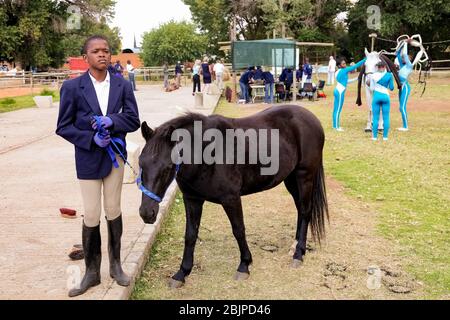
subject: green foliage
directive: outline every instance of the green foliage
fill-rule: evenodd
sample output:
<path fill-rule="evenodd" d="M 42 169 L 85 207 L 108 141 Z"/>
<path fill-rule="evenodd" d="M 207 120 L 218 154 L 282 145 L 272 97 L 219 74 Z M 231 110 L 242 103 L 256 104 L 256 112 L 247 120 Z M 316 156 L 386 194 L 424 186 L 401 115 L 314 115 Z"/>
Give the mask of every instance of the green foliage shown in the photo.
<path fill-rule="evenodd" d="M 81 50 L 85 40 L 86 40 L 87 36 L 94 35 L 101 35 L 106 37 L 109 41 L 111 52 L 114 55 L 120 52 L 121 47 L 120 30 L 116 27 L 112 28 L 111 29 L 103 19 L 99 22 L 93 21 L 87 18 L 82 18 L 81 23 L 81 29 L 73 32 L 67 32 L 66 36 L 62 42 L 65 49 L 66 57 L 73 56 L 78 56 L 81 54 Z"/>
<path fill-rule="evenodd" d="M 109 28 L 106 22 L 113 16 L 115 1 L 111 0 L 94 1 L 90 0 L 70 0 L 63 1 L 41 0 L 25 0 L 21 1 L 7 0 L 0 0 L 0 56 L 9 60 L 14 60 L 22 65 L 26 69 L 32 66 L 47 70 L 49 67 L 58 68 L 65 62 L 66 57 L 75 53 L 79 55 L 82 42 L 86 37 L 95 33 L 104 35 L 111 39 L 113 52 L 117 52 L 120 47 L 119 30 Z M 79 6 L 82 15 L 81 30 L 67 30 L 66 22 L 69 17 L 68 8 L 71 5 Z"/>
<path fill-rule="evenodd" d="M 12 98 L 5 98 L 0 101 L 0 104 L 4 106 L 10 106 L 15 104 L 16 102 L 16 100 Z"/>
<path fill-rule="evenodd" d="M 38 94 L 41 96 L 50 96 L 55 97 L 56 95 L 56 93 L 54 91 L 46 89 L 44 89 Z"/>
<path fill-rule="evenodd" d="M 169 64 L 173 64 L 179 61 L 192 61 L 203 57 L 207 52 L 207 40 L 205 36 L 197 33 L 195 25 L 185 22 L 178 22 L 170 21 L 144 34 L 142 48 L 142 57 L 146 66 L 161 66 L 166 60 Z"/>
<path fill-rule="evenodd" d="M 239 0 L 235 1 L 219 0 L 182 0 L 185 4 L 189 5 L 194 21 L 202 32 L 208 36 L 210 48 L 218 48 L 217 41 L 227 41 L 231 38 L 229 32 L 232 28 L 233 18 L 236 22 L 237 39 L 254 40 L 272 37 L 274 29 L 278 38 L 282 36 L 281 28 L 284 24 L 287 36 L 303 41 L 338 41 L 343 31 L 335 20 L 338 14 L 348 10 L 350 4 L 349 0 L 338 0 L 334 1 L 328 0 L 317 1 L 313 0 L 284 0 L 280 8 L 280 0 Z"/>
<path fill-rule="evenodd" d="M 450 26 L 448 22 L 450 18 L 450 2 L 446 1 L 424 0 L 420 1 L 410 0 L 399 1 L 391 0 L 386 0 L 380 5 L 381 13 L 381 31 L 369 30 L 367 26 L 367 7 L 371 5 L 379 5 L 378 1 L 372 0 L 359 0 L 351 9 L 348 16 L 349 34 L 350 43 L 349 50 L 359 53 L 358 57 L 362 57 L 363 51 L 361 48 L 370 47 L 368 35 L 373 32 L 377 32 L 379 36 L 394 40 L 399 36 L 403 34 L 413 35 L 414 34 L 421 34 L 424 42 L 439 41 L 450 39 Z M 428 51 L 434 59 L 440 58 L 448 45 L 448 44 L 430 46 Z M 392 47 L 392 43 L 377 41 L 376 50 L 389 49 Z"/>

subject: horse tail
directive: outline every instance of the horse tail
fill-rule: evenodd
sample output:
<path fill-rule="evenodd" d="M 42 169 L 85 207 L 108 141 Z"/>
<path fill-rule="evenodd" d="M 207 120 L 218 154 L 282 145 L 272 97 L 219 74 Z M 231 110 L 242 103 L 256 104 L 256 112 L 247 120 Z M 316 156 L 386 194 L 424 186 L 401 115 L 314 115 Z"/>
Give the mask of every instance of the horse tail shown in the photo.
<path fill-rule="evenodd" d="M 358 77 L 358 92 L 356 104 L 359 106 L 363 105 L 362 104 L 361 94 L 362 80 L 365 73 L 365 65 L 363 65 L 361 69 L 360 73 Z"/>
<path fill-rule="evenodd" d="M 311 230 L 314 240 L 319 242 L 325 236 L 325 218 L 329 221 L 329 215 L 325 181 L 325 177 L 323 163 L 321 160 L 320 166 L 316 174 L 313 184 L 312 196 L 311 207 Z"/>

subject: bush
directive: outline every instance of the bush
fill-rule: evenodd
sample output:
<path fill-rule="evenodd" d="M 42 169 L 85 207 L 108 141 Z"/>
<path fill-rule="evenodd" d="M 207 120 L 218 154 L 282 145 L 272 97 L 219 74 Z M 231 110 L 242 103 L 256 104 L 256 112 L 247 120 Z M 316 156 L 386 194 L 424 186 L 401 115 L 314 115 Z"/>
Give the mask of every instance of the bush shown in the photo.
<path fill-rule="evenodd" d="M 51 90 L 45 89 L 43 89 L 40 93 L 39 95 L 42 96 L 50 96 L 55 97 L 55 92 Z"/>
<path fill-rule="evenodd" d="M 16 104 L 16 100 L 11 98 L 0 99 L 0 104 L 4 106 L 11 106 Z"/>

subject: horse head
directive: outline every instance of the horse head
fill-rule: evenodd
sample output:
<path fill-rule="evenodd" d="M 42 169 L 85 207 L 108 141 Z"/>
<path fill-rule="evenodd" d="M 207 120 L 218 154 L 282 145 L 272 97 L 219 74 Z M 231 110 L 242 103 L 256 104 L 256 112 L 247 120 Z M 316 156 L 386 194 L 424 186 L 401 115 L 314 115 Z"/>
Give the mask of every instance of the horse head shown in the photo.
<path fill-rule="evenodd" d="M 365 66 L 365 75 L 375 73 L 377 70 L 377 66 L 376 68 L 377 63 L 381 61 L 379 52 L 375 51 L 369 53 L 367 49 L 366 47 L 365 52 L 366 59 Z"/>
<path fill-rule="evenodd" d="M 159 209 L 159 204 L 169 186 L 172 182 L 176 171 L 176 166 L 172 160 L 171 153 L 175 143 L 171 141 L 171 132 L 170 127 L 165 127 L 161 126 L 154 131 L 144 121 L 141 126 L 141 131 L 146 143 L 139 158 L 139 165 L 141 169 L 140 182 L 140 188 L 143 193 L 141 205 L 139 211 L 141 217 L 145 223 L 152 224 L 155 222 Z M 149 193 L 155 195 L 156 197 L 149 196 Z"/>

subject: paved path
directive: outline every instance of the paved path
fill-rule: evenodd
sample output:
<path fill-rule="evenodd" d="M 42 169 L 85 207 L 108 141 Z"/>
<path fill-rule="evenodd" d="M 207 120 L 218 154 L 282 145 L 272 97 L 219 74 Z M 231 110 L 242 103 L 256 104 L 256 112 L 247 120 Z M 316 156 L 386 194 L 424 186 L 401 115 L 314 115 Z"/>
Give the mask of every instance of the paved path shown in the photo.
<path fill-rule="evenodd" d="M 0 114 L 0 289 L 0 299 L 67 299 L 67 283 L 75 269 L 84 272 L 84 261 L 72 262 L 67 255 L 73 244 L 81 243 L 82 203 L 79 187 L 75 171 L 73 146 L 54 134 L 58 111 L 58 108 L 44 109 L 33 108 L 4 114 Z M 180 114 L 184 110 L 193 110 L 194 99 L 186 87 L 171 93 L 164 93 L 159 86 L 141 86 L 136 94 L 140 112 L 141 121 L 145 121 L 154 127 Z M 122 206 L 125 224 L 122 246 L 122 260 L 141 262 L 146 257 L 143 253 L 149 246 L 148 240 L 155 235 L 149 236 L 155 226 L 145 226 L 138 214 L 141 194 L 133 183 L 123 187 Z M 87 299 L 115 298 L 125 295 L 110 278 L 108 272 L 107 235 L 106 225 L 103 218 L 101 225 L 103 254 L 102 267 L 102 284 L 81 297 Z M 61 218 L 58 211 L 62 207 L 68 207 L 77 210 L 79 218 L 73 220 Z M 127 140 L 137 143 L 142 147 L 144 143 L 139 131 L 127 136 Z M 128 264 L 124 267 L 130 272 L 136 272 L 136 264 Z M 194 110 L 207 114 L 213 110 Z"/>

